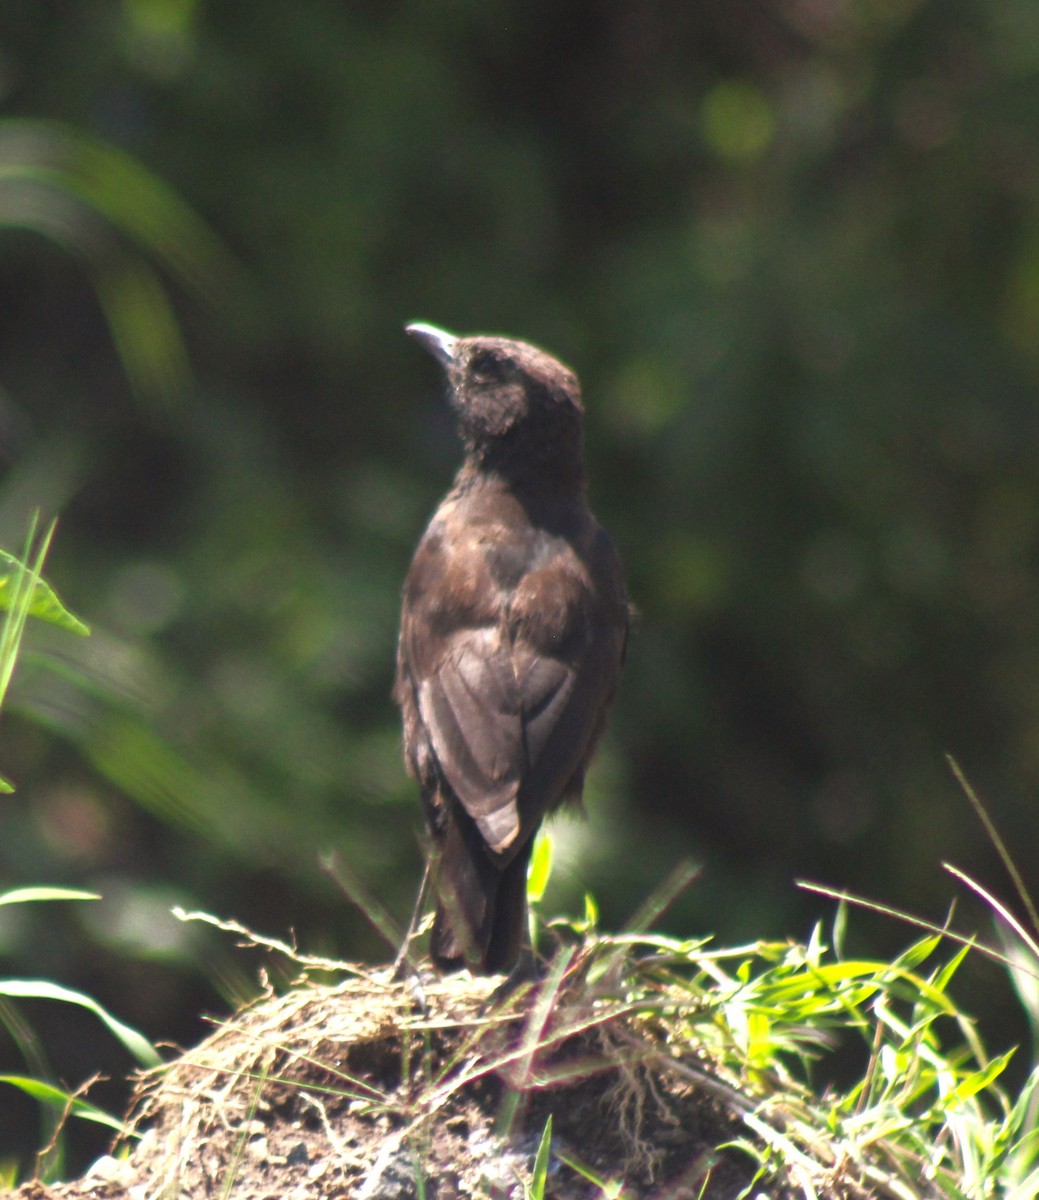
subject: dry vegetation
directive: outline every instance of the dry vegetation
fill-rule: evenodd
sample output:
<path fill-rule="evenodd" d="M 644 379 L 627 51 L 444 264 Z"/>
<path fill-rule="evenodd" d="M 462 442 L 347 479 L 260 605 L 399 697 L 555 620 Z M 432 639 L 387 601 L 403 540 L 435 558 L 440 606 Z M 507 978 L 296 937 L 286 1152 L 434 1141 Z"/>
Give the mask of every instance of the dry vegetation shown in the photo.
<path fill-rule="evenodd" d="M 557 920 L 540 929 L 539 942 L 554 945 L 538 981 L 507 988 L 499 978 L 409 976 L 301 956 L 294 948 L 195 913 L 291 965 L 296 982 L 278 991 L 271 987 L 194 1049 L 141 1076 L 131 1113 L 114 1149 L 76 1183 L 24 1185 L 16 1200 L 274 1200 L 453 1200 L 462 1196 L 509 1200 L 969 1200 L 998 1195 L 1027 1200 L 1039 1187 L 1035 1119 L 1039 1098 L 1039 1071 L 1015 1097 L 999 1088 L 1011 1051 L 991 1058 L 948 991 L 968 948 L 939 932 L 921 939 L 892 962 L 849 959 L 842 954 L 843 907 L 828 947 L 817 927 L 809 940 L 719 949 L 649 933 L 599 934 L 591 901 L 584 921 Z M 864 1076 L 841 1092 L 811 1083 L 831 1048 L 859 1038 L 867 1058 Z"/>
<path fill-rule="evenodd" d="M 335 986 L 306 983 L 281 996 L 269 996 L 225 1023 L 200 1046 L 142 1080 L 134 1110 L 129 1157 L 103 1159 L 83 1181 L 49 1187 L 32 1183 L 19 1190 L 21 1200 L 85 1197 L 142 1200 L 163 1197 L 353 1197 L 375 1200 L 410 1197 L 520 1197 L 533 1194 L 532 1168 L 546 1123 L 552 1115 L 551 1156 L 544 1197 L 587 1197 L 622 1192 L 626 1196 L 736 1198 L 752 1184 L 758 1167 L 748 1153 L 721 1145 L 745 1135 L 738 1111 L 750 1104 L 694 1046 L 674 1043 L 674 1027 L 660 1014 L 610 994 L 607 979 L 597 988 L 571 964 L 536 987 L 497 1000 L 493 980 L 458 977 L 418 985 L 363 971 Z M 812 1171 L 819 1196 L 863 1195 L 820 1163 Z M 802 1165 L 764 1193 L 773 1198 L 804 1195 L 795 1178 Z"/>

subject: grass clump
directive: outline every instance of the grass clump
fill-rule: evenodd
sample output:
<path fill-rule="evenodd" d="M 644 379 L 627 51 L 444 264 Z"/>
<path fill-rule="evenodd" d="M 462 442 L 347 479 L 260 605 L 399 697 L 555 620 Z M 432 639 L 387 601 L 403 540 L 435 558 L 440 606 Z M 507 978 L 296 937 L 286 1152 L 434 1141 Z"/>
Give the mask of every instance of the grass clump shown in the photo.
<path fill-rule="evenodd" d="M 844 905 L 828 938 L 819 926 L 805 942 L 764 942 L 724 949 L 641 930 L 613 936 L 598 931 L 591 902 L 582 921 L 554 920 L 539 931 L 547 962 L 541 980 L 500 997 L 492 980 L 468 978 L 392 980 L 386 972 L 339 965 L 298 957 L 299 983 L 281 997 L 270 993 L 184 1057 L 148 1076 L 137 1107 L 136 1128 L 145 1135 L 129 1161 L 140 1183 L 201 1195 L 210 1179 L 229 1179 L 227 1195 L 264 1185 L 305 1199 L 337 1191 L 366 1196 L 637 1197 L 678 1196 L 831 1200 L 978 1200 L 996 1196 L 1022 1200 L 1039 1192 L 1039 1140 L 1035 1128 L 1036 1074 L 1016 1097 L 1001 1088 L 1011 1051 L 990 1056 L 951 991 L 969 949 L 934 933 L 923 937 L 892 961 L 848 957 L 843 951 Z M 865 1067 L 858 1080 L 842 1090 L 825 1083 L 833 1050 L 857 1040 Z M 260 938 L 271 952 L 294 957 L 293 948 Z"/>

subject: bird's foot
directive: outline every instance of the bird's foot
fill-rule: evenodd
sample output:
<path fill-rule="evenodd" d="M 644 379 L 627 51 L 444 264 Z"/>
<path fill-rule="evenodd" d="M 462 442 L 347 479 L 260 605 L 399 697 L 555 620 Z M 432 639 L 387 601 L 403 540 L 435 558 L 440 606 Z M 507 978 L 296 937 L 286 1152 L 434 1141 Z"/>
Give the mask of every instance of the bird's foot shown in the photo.
<path fill-rule="evenodd" d="M 499 1004 L 511 998 L 522 990 L 532 989 L 546 977 L 547 969 L 543 961 L 537 957 L 530 947 L 522 949 L 516 962 L 502 981 L 493 991 L 489 999 L 491 1004 Z"/>

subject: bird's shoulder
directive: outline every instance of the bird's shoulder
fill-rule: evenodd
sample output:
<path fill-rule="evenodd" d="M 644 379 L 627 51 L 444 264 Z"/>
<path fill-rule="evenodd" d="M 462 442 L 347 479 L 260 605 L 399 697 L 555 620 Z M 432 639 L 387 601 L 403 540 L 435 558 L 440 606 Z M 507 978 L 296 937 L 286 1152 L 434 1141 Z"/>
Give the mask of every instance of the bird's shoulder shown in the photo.
<path fill-rule="evenodd" d="M 539 612 L 552 611 L 557 625 L 590 618 L 600 606 L 618 609 L 624 605 L 622 575 L 613 544 L 580 499 L 539 514 L 509 494 L 451 493 L 443 501 L 426 529 L 413 558 L 404 586 L 405 611 L 439 633 L 511 619 L 522 623 Z"/>

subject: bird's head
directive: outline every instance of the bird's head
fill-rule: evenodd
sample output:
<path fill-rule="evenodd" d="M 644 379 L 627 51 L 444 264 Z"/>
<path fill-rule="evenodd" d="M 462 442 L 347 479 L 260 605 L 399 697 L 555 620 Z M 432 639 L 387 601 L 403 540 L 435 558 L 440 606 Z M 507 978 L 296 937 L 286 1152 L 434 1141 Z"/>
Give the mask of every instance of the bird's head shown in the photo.
<path fill-rule="evenodd" d="M 413 323 L 405 330 L 438 359 L 445 369 L 459 426 L 468 454 L 479 463 L 511 473 L 583 473 L 581 428 L 583 411 L 577 377 L 570 369 L 534 345 L 498 336 L 455 336 L 428 324 Z"/>

